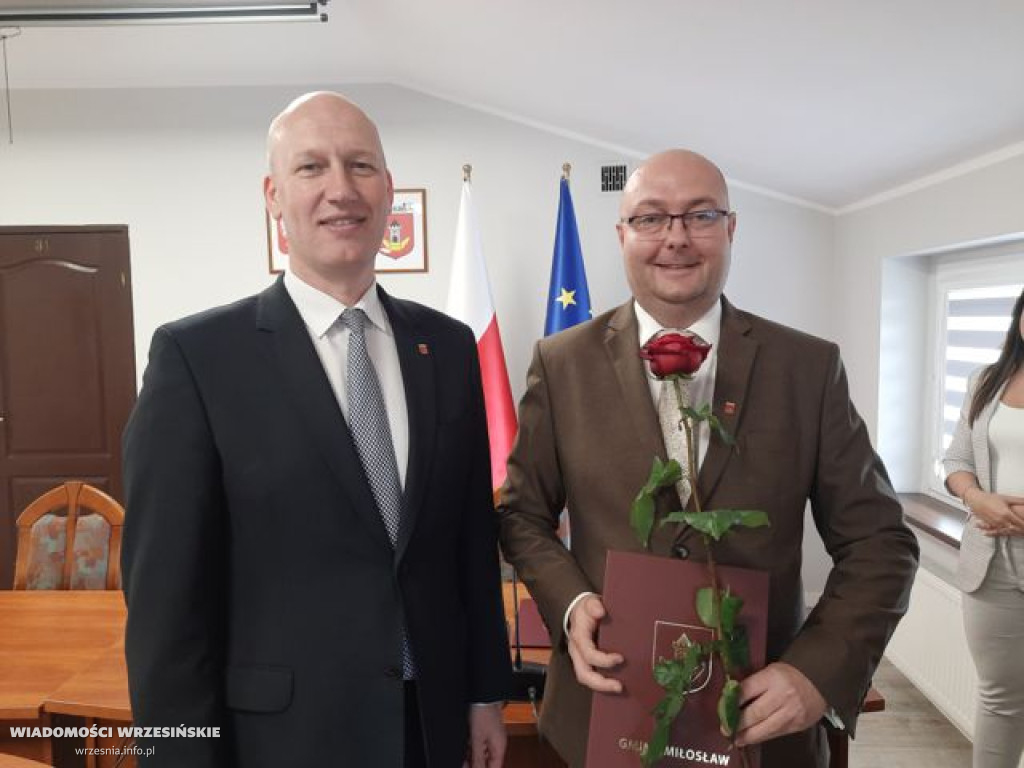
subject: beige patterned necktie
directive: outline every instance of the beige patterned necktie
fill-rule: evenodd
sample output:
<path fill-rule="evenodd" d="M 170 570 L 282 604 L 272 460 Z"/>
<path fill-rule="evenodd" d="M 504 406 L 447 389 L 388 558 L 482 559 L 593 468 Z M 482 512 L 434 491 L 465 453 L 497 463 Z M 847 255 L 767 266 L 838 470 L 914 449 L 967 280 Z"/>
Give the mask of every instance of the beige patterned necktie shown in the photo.
<path fill-rule="evenodd" d="M 658 402 L 658 413 L 668 457 L 677 461 L 682 469 L 682 476 L 676 487 L 683 508 L 685 509 L 691 496 L 691 482 L 687 452 L 687 436 L 681 420 L 679 397 L 677 397 L 675 383 L 670 380 L 663 380 Z M 684 405 L 693 407 L 691 388 L 694 381 L 689 379 L 680 379 L 678 389 Z M 690 337 L 702 344 L 707 342 L 699 335 L 688 330 L 676 331 Z M 700 424 L 694 424 L 693 435 L 699 447 L 700 435 Z M 696 465 L 699 472 L 699 456 Z"/>
<path fill-rule="evenodd" d="M 691 492 L 691 487 L 687 454 L 687 436 L 682 424 L 679 403 L 674 382 L 670 380 L 663 380 L 658 403 L 658 413 L 668 457 L 677 461 L 682 469 L 682 476 L 676 485 L 683 509 L 687 505 Z M 685 405 L 691 405 L 690 380 L 679 380 L 679 392 L 682 396 Z"/>

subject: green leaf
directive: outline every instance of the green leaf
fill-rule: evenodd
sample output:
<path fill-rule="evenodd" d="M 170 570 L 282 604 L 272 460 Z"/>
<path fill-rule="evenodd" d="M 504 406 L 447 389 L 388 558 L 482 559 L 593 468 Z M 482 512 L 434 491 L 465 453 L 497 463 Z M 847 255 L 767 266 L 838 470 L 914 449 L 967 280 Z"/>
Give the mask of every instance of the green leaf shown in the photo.
<path fill-rule="evenodd" d="M 719 622 L 714 599 L 714 590 L 710 587 L 704 587 L 697 591 L 695 607 L 699 618 L 705 625 L 713 629 L 718 629 L 723 633 L 730 633 L 735 629 L 736 619 L 742 608 L 743 604 L 742 598 L 732 594 L 728 590 L 720 591 L 721 623 Z"/>
<path fill-rule="evenodd" d="M 710 653 L 710 645 L 703 645 L 698 643 L 694 643 L 687 648 L 682 664 L 682 674 L 681 689 L 684 695 L 688 689 L 694 674 L 702 659 Z"/>
<path fill-rule="evenodd" d="M 728 589 L 721 593 L 721 628 L 722 632 L 727 634 L 733 632 L 736 625 L 736 618 L 742 608 L 744 601 L 739 596 L 731 594 Z"/>
<path fill-rule="evenodd" d="M 669 690 L 652 711 L 655 722 L 655 727 L 651 737 L 648 742 L 648 746 L 642 757 L 644 766 L 654 765 L 663 756 L 668 743 L 671 725 L 682 710 L 686 702 L 686 691 L 681 683 L 678 690 Z M 679 673 L 685 665 L 682 661 L 671 661 L 671 665 L 675 667 L 676 673 L 672 675 L 674 683 L 679 677 Z M 685 679 L 688 680 L 692 673 L 692 669 Z"/>
<path fill-rule="evenodd" d="M 666 689 L 679 688 L 682 680 L 682 672 L 683 662 L 675 659 L 661 659 L 654 665 L 653 675 L 655 680 L 661 687 Z"/>
<path fill-rule="evenodd" d="M 675 523 L 681 523 L 686 522 L 685 517 L 686 513 L 685 510 L 678 510 L 669 514 L 659 521 L 659 526 Z"/>
<path fill-rule="evenodd" d="M 696 610 L 699 617 L 703 624 L 713 629 L 717 628 L 718 625 L 713 596 L 713 591 L 711 587 L 705 587 L 698 590 L 696 597 Z"/>
<path fill-rule="evenodd" d="M 662 464 L 659 456 L 654 456 L 653 463 L 648 478 L 638 494 L 651 493 L 656 489 L 656 478 Z"/>
<path fill-rule="evenodd" d="M 735 627 L 731 632 L 726 634 L 724 640 L 719 646 L 719 651 L 727 673 L 747 669 L 750 665 L 750 659 L 749 642 L 746 627 L 742 624 Z"/>
<path fill-rule="evenodd" d="M 663 757 L 668 744 L 669 734 L 672 720 L 662 717 L 655 720 L 655 728 L 648 742 L 647 748 L 642 755 L 642 764 L 645 768 L 649 768 L 659 761 Z"/>
<path fill-rule="evenodd" d="M 665 716 L 672 721 L 680 714 L 685 704 L 687 698 L 685 693 L 678 694 L 669 696 L 667 705 L 665 709 Z"/>
<path fill-rule="evenodd" d="M 661 698 L 655 706 L 651 713 L 656 721 L 664 719 L 669 703 L 670 695 L 667 694 Z"/>
<path fill-rule="evenodd" d="M 735 440 L 731 434 L 722 426 L 721 422 L 717 416 L 712 415 L 709 419 L 709 426 L 727 446 L 731 446 L 735 445 Z"/>
<path fill-rule="evenodd" d="M 681 711 L 686 702 L 686 694 L 681 692 L 670 692 L 659 701 L 652 713 L 656 719 L 661 720 L 662 719 L 667 720 L 670 724 Z"/>
<path fill-rule="evenodd" d="M 725 682 L 717 707 L 721 731 L 724 736 L 731 738 L 735 733 L 739 722 L 740 714 L 739 702 L 740 698 L 740 685 L 738 681 L 730 679 Z"/>
<path fill-rule="evenodd" d="M 674 458 L 662 463 L 659 457 L 655 457 L 651 473 L 647 484 L 652 492 L 657 489 L 674 485 L 682 477 L 682 471 L 678 462 Z"/>
<path fill-rule="evenodd" d="M 645 549 L 649 549 L 649 542 L 656 515 L 656 508 L 655 497 L 658 490 L 662 488 L 674 486 L 682 476 L 682 471 L 678 462 L 674 460 L 662 461 L 656 455 L 647 482 L 638 493 L 631 506 L 630 513 L 630 524 L 639 542 Z"/>
<path fill-rule="evenodd" d="M 680 411 L 684 418 L 689 419 L 691 422 L 696 423 L 704 420 L 701 414 L 701 412 L 689 406 L 683 406 Z"/>
<path fill-rule="evenodd" d="M 686 704 L 687 692 L 695 671 L 703 658 L 711 652 L 711 645 L 690 642 L 687 637 L 683 658 L 661 659 L 654 666 L 654 677 L 658 684 L 666 690 L 665 696 L 657 703 L 652 712 L 655 722 L 654 732 L 648 742 L 648 747 L 642 758 L 643 766 L 651 766 L 662 758 L 667 746 L 671 725 Z"/>
<path fill-rule="evenodd" d="M 649 546 L 649 541 L 654 522 L 655 505 L 653 496 L 643 488 L 634 500 L 630 512 L 630 524 L 639 542 L 646 550 Z"/>
<path fill-rule="evenodd" d="M 727 509 L 723 510 L 712 510 L 699 512 L 685 513 L 682 520 L 699 531 L 710 536 L 717 541 L 726 533 L 736 526 L 748 527 L 758 527 L 770 525 L 769 519 L 763 511 L 757 510 L 744 510 Z"/>

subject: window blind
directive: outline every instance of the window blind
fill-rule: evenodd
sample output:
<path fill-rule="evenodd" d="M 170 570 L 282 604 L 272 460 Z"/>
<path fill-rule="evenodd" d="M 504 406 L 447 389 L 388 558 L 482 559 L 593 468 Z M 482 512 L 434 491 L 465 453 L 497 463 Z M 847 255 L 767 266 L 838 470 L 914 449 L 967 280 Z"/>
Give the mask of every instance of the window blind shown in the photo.
<path fill-rule="evenodd" d="M 968 376 L 975 370 L 993 363 L 997 359 L 1008 329 L 1013 306 L 1023 287 L 1021 283 L 947 290 L 945 298 L 944 381 L 942 420 L 942 451 L 948 448 L 966 395 Z"/>

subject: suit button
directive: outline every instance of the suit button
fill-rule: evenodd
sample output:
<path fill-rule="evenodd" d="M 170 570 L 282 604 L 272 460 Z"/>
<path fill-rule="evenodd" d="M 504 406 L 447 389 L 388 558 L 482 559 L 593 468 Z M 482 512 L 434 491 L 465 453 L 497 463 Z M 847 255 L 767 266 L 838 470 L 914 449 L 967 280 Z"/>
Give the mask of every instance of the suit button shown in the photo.
<path fill-rule="evenodd" d="M 688 558 L 690 554 L 690 550 L 684 545 L 677 545 L 673 550 L 676 557 L 684 560 Z"/>
<path fill-rule="evenodd" d="M 392 679 L 400 679 L 404 676 L 401 668 L 392 666 L 393 667 L 387 667 L 384 671 L 385 677 Z"/>

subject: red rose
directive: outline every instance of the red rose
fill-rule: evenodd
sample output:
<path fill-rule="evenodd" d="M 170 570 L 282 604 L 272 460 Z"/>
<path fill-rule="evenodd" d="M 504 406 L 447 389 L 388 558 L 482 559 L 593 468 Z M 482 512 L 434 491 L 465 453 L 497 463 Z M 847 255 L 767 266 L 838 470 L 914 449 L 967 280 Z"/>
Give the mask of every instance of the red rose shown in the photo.
<path fill-rule="evenodd" d="M 710 352 L 712 345 L 703 343 L 691 336 L 678 333 L 667 333 L 654 338 L 642 347 L 640 355 L 643 359 L 649 361 L 651 370 L 655 377 L 661 379 L 674 375 L 690 376 L 698 370 Z"/>

